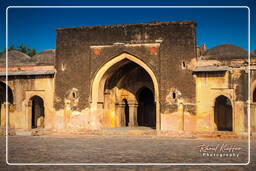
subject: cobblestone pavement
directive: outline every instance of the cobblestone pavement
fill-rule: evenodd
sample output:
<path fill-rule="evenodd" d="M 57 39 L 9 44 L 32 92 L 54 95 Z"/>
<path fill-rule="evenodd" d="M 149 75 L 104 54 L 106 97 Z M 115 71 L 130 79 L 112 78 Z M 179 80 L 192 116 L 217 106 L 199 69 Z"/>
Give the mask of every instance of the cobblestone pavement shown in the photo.
<path fill-rule="evenodd" d="M 88 162 L 92 163 L 107 163 L 111 162 L 116 163 L 185 163 L 204 163 L 206 162 L 211 163 L 218 162 L 223 163 L 227 162 L 238 163 L 240 162 L 247 163 L 247 140 L 221 140 L 199 139 L 180 139 L 169 137 L 144 135 L 122 136 L 105 136 L 73 135 L 49 135 L 47 136 L 15 136 L 9 137 L 9 163 L 42 163 L 46 162 L 53 163 L 84 163 Z M 250 165 L 244 166 L 41 166 L 8 166 L 5 162 L 5 137 L 1 136 L 0 139 L 1 145 L 0 170 L 85 170 L 157 170 L 186 170 L 190 171 L 197 170 L 256 170 L 255 160 L 256 158 L 255 141 L 252 141 L 251 157 L 252 159 Z M 239 153 L 239 157 L 207 157 L 199 152 L 199 146 L 204 144 L 216 147 L 219 143 L 219 147 L 223 144 L 236 146 L 242 148 Z"/>

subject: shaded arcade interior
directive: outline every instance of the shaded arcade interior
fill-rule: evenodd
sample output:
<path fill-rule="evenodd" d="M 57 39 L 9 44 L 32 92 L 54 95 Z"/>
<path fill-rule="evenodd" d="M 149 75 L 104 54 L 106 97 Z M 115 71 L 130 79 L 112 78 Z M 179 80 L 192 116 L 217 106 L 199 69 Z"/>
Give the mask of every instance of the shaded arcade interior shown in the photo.
<path fill-rule="evenodd" d="M 156 115 L 154 97 L 154 89 L 152 80 L 148 73 L 139 65 L 134 62 L 127 59 L 123 59 L 109 68 L 104 74 L 100 83 L 102 85 L 102 89 L 99 93 L 99 97 L 103 100 L 101 102 L 103 106 L 103 123 L 104 127 L 144 126 L 151 127 L 155 128 L 156 124 Z"/>

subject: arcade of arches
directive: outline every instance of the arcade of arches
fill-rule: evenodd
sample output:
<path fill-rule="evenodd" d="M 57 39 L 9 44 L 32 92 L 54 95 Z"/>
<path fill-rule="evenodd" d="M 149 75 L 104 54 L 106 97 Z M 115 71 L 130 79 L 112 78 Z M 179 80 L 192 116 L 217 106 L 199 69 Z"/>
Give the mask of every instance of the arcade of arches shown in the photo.
<path fill-rule="evenodd" d="M 30 129 L 39 128 L 44 128 L 45 110 L 44 100 L 39 96 L 35 95 L 31 97 L 27 103 L 28 104 L 25 104 L 23 109 L 25 109 L 24 112 L 19 112 L 20 108 L 19 110 L 17 106 L 17 103 L 14 102 L 19 98 L 19 96 L 15 95 L 13 89 L 8 86 L 3 82 L 0 82 L 0 119 L 1 117 L 0 123 L 0 127 L 5 129 L 6 125 L 6 105 L 7 103 L 8 111 L 8 127 L 12 129 L 13 128 L 17 128 L 20 121 L 23 125 L 24 123 L 24 128 L 30 130 Z M 14 117 L 18 114 L 22 116 L 26 116 L 27 114 L 27 117 Z M 6 88 L 8 95 L 8 99 L 6 99 Z"/>
<path fill-rule="evenodd" d="M 155 92 L 154 84 L 150 75 L 143 67 L 129 59 L 125 58 L 110 66 L 103 74 L 99 83 L 98 99 L 97 104 L 102 108 L 102 113 L 98 112 L 101 118 L 100 121 L 102 128 L 123 127 L 131 127 L 144 126 L 154 128 L 156 128 L 157 117 L 156 113 Z M 213 123 L 216 127 L 215 131 L 234 131 L 234 123 L 233 119 L 234 111 L 230 99 L 225 96 L 221 95 L 214 99 L 214 109 L 212 115 L 214 115 Z M 45 101 L 40 96 L 34 95 L 26 97 L 28 98 L 28 118 L 30 118 L 28 122 L 28 129 L 41 128 L 45 128 L 46 121 L 45 120 Z M 6 84 L 0 81 L 1 122 L 1 127 L 5 127 L 5 107 L 6 101 L 5 96 L 6 88 Z M 8 90 L 8 95 L 9 113 L 12 113 L 11 108 L 14 104 L 15 95 L 10 87 L 7 86 Z M 255 89 L 252 93 L 252 101 L 255 102 L 256 97 L 256 93 Z M 76 98 L 77 94 L 72 93 L 72 98 Z M 179 99 L 171 93 L 172 98 Z"/>
<path fill-rule="evenodd" d="M 72 28 L 57 28 L 56 49 L 48 50 L 38 53 L 35 61 L 24 53 L 14 51 L 0 55 L 0 86 L 1 128 L 5 126 L 5 111 L 9 110 L 10 124 L 15 130 L 33 132 L 41 129 L 48 130 L 84 130 L 120 127 L 136 127 L 140 126 L 153 128 L 158 131 L 183 132 L 204 132 L 227 131 L 244 134 L 248 129 L 248 83 L 249 74 L 247 57 L 248 53 L 243 49 L 234 45 L 226 44 L 207 49 L 205 45 L 199 48 L 196 42 L 196 21 L 180 21 L 176 22 L 159 22 L 103 26 L 96 26 Z M 251 76 L 251 113 L 256 114 L 256 91 L 252 89 L 256 87 L 256 58 L 251 58 Z M 7 54 L 9 59 L 8 91 L 8 100 L 5 99 L 6 85 L 6 67 L 4 63 Z M 256 132 L 256 116 L 252 122 Z M 5 109 L 7 103 L 11 105 Z"/>
<path fill-rule="evenodd" d="M 99 83 L 98 100 L 98 106 L 101 106 L 102 112 L 100 115 L 100 123 L 103 128 L 122 127 L 131 127 L 144 126 L 154 128 L 156 128 L 157 117 L 156 113 L 155 92 L 154 84 L 150 75 L 143 67 L 129 59 L 125 58 L 110 66 L 104 73 Z M 212 115 L 214 115 L 213 123 L 216 127 L 215 131 L 234 131 L 234 109 L 230 100 L 230 99 L 225 96 L 221 95 L 214 99 L 214 109 Z M 44 128 L 47 123 L 45 119 L 45 101 L 38 95 L 27 96 L 29 98 L 27 107 L 29 121 L 28 122 L 28 129 L 40 128 Z M 6 85 L 4 82 L 0 82 L 1 121 L 1 127 L 5 126 L 5 111 L 6 97 L 5 99 Z M 10 87 L 7 85 L 8 93 L 9 112 L 13 117 L 13 112 L 11 108 L 15 105 L 14 101 L 15 95 Z M 255 89 L 252 93 L 252 101 L 254 104 L 256 97 L 256 93 Z M 72 98 L 76 98 L 77 94 L 72 93 Z M 171 93 L 172 98 L 178 98 Z"/>

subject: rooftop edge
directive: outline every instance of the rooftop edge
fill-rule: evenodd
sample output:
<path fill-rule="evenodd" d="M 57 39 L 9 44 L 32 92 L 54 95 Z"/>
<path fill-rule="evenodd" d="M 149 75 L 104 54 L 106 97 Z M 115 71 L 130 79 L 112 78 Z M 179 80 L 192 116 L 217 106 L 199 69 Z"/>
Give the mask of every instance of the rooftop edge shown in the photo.
<path fill-rule="evenodd" d="M 138 25 L 136 26 L 142 25 L 146 26 L 161 25 L 166 24 L 164 25 L 179 24 L 192 24 L 196 25 L 197 23 L 194 21 L 175 21 L 165 22 L 155 21 L 151 21 L 153 22 L 143 23 L 127 24 L 118 24 L 104 25 L 88 26 L 69 27 L 61 28 L 57 28 L 56 31 L 69 30 L 79 30 L 95 28 L 103 28 L 120 27 L 135 26 Z"/>

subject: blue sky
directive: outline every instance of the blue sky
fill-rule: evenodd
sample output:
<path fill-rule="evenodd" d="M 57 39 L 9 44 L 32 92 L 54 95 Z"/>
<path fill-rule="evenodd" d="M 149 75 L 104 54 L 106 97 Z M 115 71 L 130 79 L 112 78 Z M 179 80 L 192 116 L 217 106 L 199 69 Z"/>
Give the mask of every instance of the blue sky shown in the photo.
<path fill-rule="evenodd" d="M 15 8 L 8 11 L 9 16 L 8 21 L 9 31 L 9 45 L 18 45 L 23 44 L 35 49 L 39 52 L 45 49 L 50 49 L 55 48 L 56 40 L 56 28 L 83 26 L 119 24 L 126 24 L 141 23 L 155 21 L 175 21 L 192 20 L 197 22 L 197 44 L 200 45 L 205 43 L 208 49 L 209 48 L 226 43 L 234 44 L 243 48 L 248 49 L 248 11 L 246 8 L 226 9 L 176 9 L 172 8 L 168 9 L 88 9 L 47 9 Z M 1 2 L 1 24 L 0 37 L 5 37 L 5 8 L 10 5 L 95 5 L 245 5 L 251 7 L 251 50 L 256 49 L 255 34 L 255 24 L 254 20 L 255 10 L 255 4 L 245 1 L 233 0 L 235 1 L 214 1 L 214 3 L 210 3 L 205 1 L 194 1 L 192 4 L 191 1 L 156 1 L 129 1 L 120 3 L 119 1 L 108 1 L 108 4 L 104 1 L 94 1 L 85 3 L 81 1 L 72 1 L 73 3 L 66 1 L 21 1 L 23 3 L 13 0 Z M 0 41 L 0 49 L 5 48 L 5 41 Z"/>

